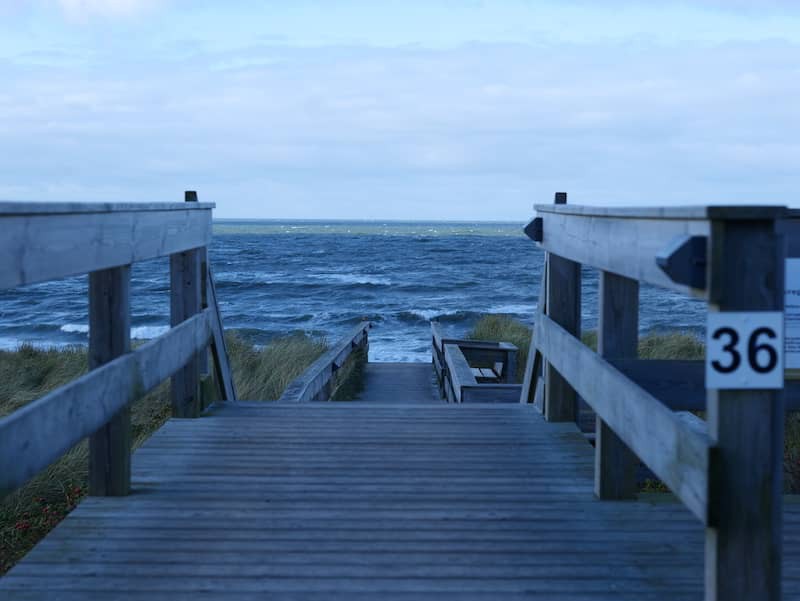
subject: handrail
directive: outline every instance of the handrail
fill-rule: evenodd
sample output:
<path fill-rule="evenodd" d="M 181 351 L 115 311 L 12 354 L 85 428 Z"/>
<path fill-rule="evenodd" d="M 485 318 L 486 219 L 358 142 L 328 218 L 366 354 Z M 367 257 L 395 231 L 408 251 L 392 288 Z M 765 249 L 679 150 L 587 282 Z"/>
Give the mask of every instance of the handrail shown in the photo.
<path fill-rule="evenodd" d="M 129 204 L 57 203 L 7 203 L 0 203 L 0 220 L 3 225 L 0 247 L 0 289 L 9 288 L 117 267 L 207 246 L 211 240 L 211 216 L 214 203 L 177 203 L 149 204 L 144 208 Z"/>
<path fill-rule="evenodd" d="M 786 207 L 762 206 L 647 208 L 609 208 L 566 205 L 566 193 L 556 193 L 556 205 L 536 205 L 538 216 L 524 230 L 546 251 L 538 313 L 521 398 L 523 404 L 534 400 L 549 421 L 577 420 L 578 395 L 596 411 L 595 492 L 601 499 L 636 498 L 636 459 L 641 459 L 706 527 L 706 599 L 750 598 L 776 601 L 780 598 L 782 489 L 783 389 L 747 389 L 747 381 L 739 378 L 730 388 L 698 390 L 705 366 L 689 361 L 645 361 L 637 359 L 639 284 L 645 282 L 706 299 L 718 319 L 731 320 L 745 311 L 752 317 L 783 310 L 784 238 L 800 231 Z M 592 351 L 580 341 L 581 267 L 600 269 L 598 352 Z M 688 413 L 674 412 L 671 407 L 706 409 L 706 422 Z M 788 251 L 800 254 L 796 241 Z"/>
<path fill-rule="evenodd" d="M 181 367 L 195 354 L 206 347 L 212 335 L 213 310 L 209 308 L 127 354 L 118 357 L 0 419 L 0 491 L 9 492 L 49 465 L 73 446 L 96 431 L 127 405 L 152 390 Z"/>
<path fill-rule="evenodd" d="M 172 403 L 174 416 L 195 417 L 200 413 L 200 357 L 211 346 L 217 379 L 224 400 L 236 400 L 213 282 L 204 258 L 211 235 L 212 203 L 0 203 L 0 253 L 9 259 L 0 264 L 0 289 L 89 272 L 89 372 L 0 420 L 0 496 L 14 490 L 89 435 L 89 493 L 95 495 L 126 495 L 130 487 L 130 404 L 172 375 Z M 170 256 L 171 305 L 171 329 L 131 352 L 130 348 L 130 263 L 165 256 Z M 200 306 L 200 289 L 208 288 L 207 308 Z M 195 193 L 187 193 L 186 200 L 196 200 Z"/>
<path fill-rule="evenodd" d="M 288 385 L 278 401 L 283 402 L 308 402 L 318 400 L 327 400 L 333 395 L 332 384 L 336 371 L 341 368 L 350 357 L 352 353 L 358 350 L 364 351 L 368 350 L 368 333 L 372 323 L 364 320 L 355 328 L 321 356 L 299 376 Z"/>

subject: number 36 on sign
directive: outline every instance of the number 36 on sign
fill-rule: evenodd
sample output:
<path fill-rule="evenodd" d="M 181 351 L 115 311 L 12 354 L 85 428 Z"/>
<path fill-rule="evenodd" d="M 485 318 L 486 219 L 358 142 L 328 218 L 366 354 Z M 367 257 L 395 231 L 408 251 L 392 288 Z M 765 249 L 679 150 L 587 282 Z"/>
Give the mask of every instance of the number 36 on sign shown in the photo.
<path fill-rule="evenodd" d="M 775 389 L 783 387 L 784 364 L 784 329 L 782 312 L 709 312 L 707 326 L 706 387 L 712 389 Z"/>

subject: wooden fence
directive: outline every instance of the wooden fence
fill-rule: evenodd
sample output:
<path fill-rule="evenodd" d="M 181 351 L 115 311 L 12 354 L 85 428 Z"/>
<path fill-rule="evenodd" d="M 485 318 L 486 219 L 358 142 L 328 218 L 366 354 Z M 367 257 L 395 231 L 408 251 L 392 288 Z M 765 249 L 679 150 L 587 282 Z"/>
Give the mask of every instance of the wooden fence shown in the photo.
<path fill-rule="evenodd" d="M 789 218 L 793 215 L 782 207 L 710 207 L 610 209 L 567 205 L 565 193 L 558 193 L 555 205 L 536 205 L 537 216 L 525 230 L 547 253 L 537 318 L 520 401 L 536 403 L 550 422 L 576 420 L 579 397 L 586 401 L 596 413 L 595 492 L 600 499 L 632 499 L 637 494 L 635 468 L 641 459 L 706 527 L 706 599 L 780 599 L 784 390 L 774 386 L 753 387 L 744 376 L 733 385 L 703 386 L 708 363 L 687 361 L 651 361 L 637 359 L 640 281 L 707 300 L 710 321 L 764 319 L 783 310 L 785 233 L 793 231 Z M 731 372 L 749 358 L 760 378 L 783 353 L 765 344 L 772 336 L 750 338 L 749 349 L 735 346 L 734 335 L 722 329 L 725 357 L 713 369 Z M 581 265 L 599 269 L 598 352 L 594 352 L 580 342 Z M 675 409 L 705 410 L 705 419 Z"/>
<path fill-rule="evenodd" d="M 202 409 L 201 374 L 208 370 L 208 351 L 210 346 L 219 399 L 236 401 L 213 280 L 208 269 L 206 249 L 212 238 L 212 204 L 197 202 L 196 193 L 186 192 L 186 203 L 132 204 L 0 203 L 0 290 L 81 274 L 89 273 L 89 373 L 0 419 L 0 495 L 16 489 L 83 439 L 89 436 L 89 491 L 91 495 L 116 496 L 129 494 L 131 442 L 130 404 L 171 376 L 172 411 L 175 417 L 197 417 Z M 131 351 L 130 330 L 130 287 L 132 262 L 170 256 L 171 330 Z"/>
<path fill-rule="evenodd" d="M 451 403 L 494 402 L 517 402 L 520 394 L 520 386 L 515 384 L 518 348 L 512 344 L 505 342 L 498 342 L 445 338 L 442 333 L 440 323 L 431 320 L 432 344 L 432 362 L 439 386 L 440 395 Z"/>

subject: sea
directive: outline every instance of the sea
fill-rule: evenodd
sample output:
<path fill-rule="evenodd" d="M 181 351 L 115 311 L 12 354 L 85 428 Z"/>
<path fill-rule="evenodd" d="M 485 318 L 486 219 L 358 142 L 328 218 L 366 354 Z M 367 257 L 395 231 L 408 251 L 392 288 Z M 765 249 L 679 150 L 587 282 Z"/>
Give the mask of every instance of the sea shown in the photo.
<path fill-rule="evenodd" d="M 535 319 L 543 266 L 543 252 L 523 234 L 523 223 L 334 221 L 216 220 L 209 254 L 225 328 L 234 329 L 255 345 L 265 345 L 272 339 L 298 332 L 335 342 L 362 320 L 371 320 L 370 361 L 431 361 L 430 320 L 440 320 L 447 336 L 465 336 L 478 319 L 485 314 L 506 314 L 531 326 Z M 88 344 L 88 279 L 86 275 L 0 291 L 0 349 L 11 350 L 26 342 L 42 348 Z M 169 305 L 168 260 L 160 259 L 133 265 L 132 278 L 132 337 L 138 341 L 153 338 L 169 329 Z M 666 290 L 645 286 L 641 287 L 640 328 L 642 333 L 680 330 L 702 335 L 705 308 L 702 302 Z M 582 269 L 582 329 L 597 327 L 597 271 Z"/>

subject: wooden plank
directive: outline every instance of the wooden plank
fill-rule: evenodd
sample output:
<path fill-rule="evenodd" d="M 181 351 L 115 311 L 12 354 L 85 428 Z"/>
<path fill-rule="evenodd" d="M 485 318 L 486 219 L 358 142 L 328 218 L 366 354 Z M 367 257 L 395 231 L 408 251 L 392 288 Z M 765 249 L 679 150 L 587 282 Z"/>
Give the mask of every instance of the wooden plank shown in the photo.
<path fill-rule="evenodd" d="M 201 301 L 200 307 L 204 309 L 208 307 L 208 293 L 207 289 L 208 285 L 208 255 L 207 246 L 203 246 L 198 249 L 200 268 L 200 275 L 201 287 L 200 291 Z M 205 350 L 198 354 L 198 367 L 201 377 L 209 374 L 208 361 L 209 350 Z M 184 196 L 184 201 L 188 203 L 198 203 L 198 196 L 196 191 L 185 191 Z M 209 394 L 200 399 L 200 411 L 204 409 L 205 398 L 210 398 Z"/>
<path fill-rule="evenodd" d="M 520 403 L 527 404 L 532 402 L 538 407 L 542 407 L 543 399 L 543 389 L 538 385 L 543 382 L 541 377 L 543 362 L 541 354 L 536 344 L 535 337 L 532 331 L 531 337 L 520 399 Z M 545 315 L 546 307 L 547 283 L 547 272 L 546 263 L 543 267 L 539 295 L 537 301 L 537 313 L 536 320 L 541 315 Z M 541 396 L 542 400 L 538 405 L 535 401 L 536 396 Z"/>
<path fill-rule="evenodd" d="M 201 281 L 202 277 L 199 248 L 170 255 L 170 322 L 173 327 L 201 311 Z M 199 416 L 201 411 L 199 390 L 200 372 L 199 352 L 192 358 L 172 376 L 171 389 L 172 416 L 184 418 L 194 418 Z"/>
<path fill-rule="evenodd" d="M 521 385 L 517 384 L 502 384 L 504 383 L 490 384 L 488 383 L 475 386 L 463 386 L 461 390 L 461 402 L 466 403 L 518 403 L 521 389 Z"/>
<path fill-rule="evenodd" d="M 706 411 L 705 364 L 703 360 L 663 360 L 641 359 L 612 359 L 608 361 L 628 377 L 674 411 Z M 786 412 L 800 411 L 800 381 L 786 380 L 784 388 L 784 407 Z"/>
<path fill-rule="evenodd" d="M 641 219 L 667 221 L 672 220 L 703 220 L 716 219 L 739 220 L 766 219 L 777 219 L 784 216 L 797 216 L 797 212 L 789 210 L 784 206 L 776 205 L 705 205 L 634 207 L 611 207 L 568 204 L 564 203 L 553 204 L 538 204 L 533 207 L 539 213 L 549 213 L 605 219 Z"/>
<path fill-rule="evenodd" d="M 617 357 L 636 357 L 638 345 L 639 283 L 635 281 L 604 271 L 600 273 L 599 294 L 598 354 L 605 359 Z M 601 418 L 597 418 L 595 435 L 595 494 L 601 499 L 635 499 L 638 491 L 636 476 L 638 459 L 615 433 Z"/>
<path fill-rule="evenodd" d="M 317 359 L 305 372 L 289 384 L 278 400 L 282 402 L 309 402 L 315 400 L 328 400 L 330 393 L 330 383 L 335 370 L 334 365 L 341 365 L 358 345 L 368 345 L 368 331 L 371 326 L 370 322 L 361 322 L 351 333 L 345 336 L 334 346 Z"/>
<path fill-rule="evenodd" d="M 130 301 L 131 266 L 124 266 L 89 274 L 89 342 L 88 355 L 89 369 L 93 370 L 131 351 L 130 326 L 131 322 Z M 130 405 L 125 405 L 108 422 L 89 437 L 88 480 L 89 494 L 95 496 L 123 496 L 129 494 L 131 473 L 131 447 L 132 441 Z"/>
<path fill-rule="evenodd" d="M 536 324 L 535 332 L 537 343 L 543 354 L 573 385 L 578 393 L 613 430 L 704 524 L 707 519 L 708 449 L 710 440 L 687 427 L 674 413 L 549 318 L 544 316 Z"/>
<path fill-rule="evenodd" d="M 455 344 L 445 344 L 444 353 L 450 382 L 452 389 L 453 398 L 451 402 L 461 403 L 463 401 L 462 396 L 462 389 L 466 386 L 477 386 L 477 381 L 473 375 L 470 367 L 459 346 Z"/>
<path fill-rule="evenodd" d="M 19 486 L 43 469 L 84 438 L 95 432 L 132 401 L 153 389 L 183 365 L 200 349 L 206 346 L 211 335 L 211 310 L 206 310 L 135 350 L 115 359 L 5 417 L 0 420 L 0 493 L 7 493 Z"/>
<path fill-rule="evenodd" d="M 237 401 L 238 398 L 224 335 L 224 329 L 220 310 L 217 298 L 215 283 L 212 271 L 209 264 L 206 274 L 208 301 L 212 314 L 212 330 L 213 334 L 210 347 L 215 371 L 215 379 L 219 382 L 223 400 L 228 401 Z"/>
<path fill-rule="evenodd" d="M 80 214 L 109 213 L 147 212 L 160 211 L 174 211 L 183 212 L 188 208 L 181 202 L 144 202 L 122 203 L 86 202 L 49 202 L 27 201 L 0 201 L 0 218 L 12 216 Z M 215 203 L 198 203 L 190 208 L 197 210 L 210 210 L 216 207 Z"/>
<path fill-rule="evenodd" d="M 172 206 L 148 210 L 79 211 L 50 213 L 22 207 L 16 212 L 0 213 L 0 228 L 4 232 L 0 239 L 0 255 L 8 258 L 0 263 L 0 289 L 9 288 L 126 265 L 207 245 L 211 239 L 211 205 L 188 206 L 184 203 L 179 211 Z"/>
<path fill-rule="evenodd" d="M 546 258 L 547 280 L 547 295 L 546 300 L 547 316 L 574 336 L 580 336 L 581 281 L 579 264 L 549 253 Z M 544 416 L 549 421 L 575 421 L 576 417 L 577 398 L 575 391 L 568 381 L 553 367 L 546 353 L 543 353 L 545 358 L 544 369 L 545 389 Z"/>
<path fill-rule="evenodd" d="M 737 598 L 776 601 L 781 598 L 781 554 L 783 447 L 784 414 L 782 390 L 708 390 L 707 405 L 708 430 L 715 446 L 709 470 L 709 526 L 706 530 L 706 600 L 718 600 Z M 709 311 L 779 311 L 783 310 L 784 240 L 776 231 L 775 221 L 771 219 L 747 221 L 712 221 L 709 255 Z"/>
<path fill-rule="evenodd" d="M 537 207 L 543 219 L 544 239 L 540 246 L 546 251 L 582 264 L 618 274 L 629 278 L 705 298 L 705 292 L 692 290 L 685 286 L 675 283 L 660 269 L 655 260 L 656 255 L 672 244 L 677 238 L 687 235 L 709 235 L 709 222 L 704 218 L 689 218 L 661 219 L 656 217 L 648 218 L 631 216 L 617 217 L 578 213 L 552 212 Z"/>

